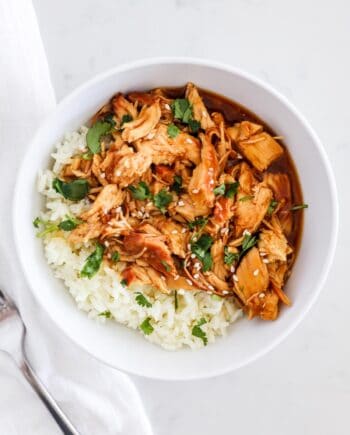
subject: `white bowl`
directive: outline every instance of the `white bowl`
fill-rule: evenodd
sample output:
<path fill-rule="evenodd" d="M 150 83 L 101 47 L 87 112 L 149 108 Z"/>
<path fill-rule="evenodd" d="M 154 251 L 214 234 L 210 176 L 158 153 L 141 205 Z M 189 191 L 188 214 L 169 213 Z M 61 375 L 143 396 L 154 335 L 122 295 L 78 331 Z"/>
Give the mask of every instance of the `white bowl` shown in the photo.
<path fill-rule="evenodd" d="M 263 355 L 283 340 L 299 323 L 315 301 L 324 283 L 333 258 L 336 243 L 338 224 L 338 213 L 336 187 L 328 159 L 322 145 L 309 125 L 294 107 L 275 90 L 244 72 L 231 67 L 204 60 L 171 58 L 167 59 L 150 59 L 118 67 L 102 74 L 80 87 L 60 103 L 52 114 L 46 119 L 29 146 L 19 173 L 16 187 L 13 218 L 15 239 L 19 258 L 28 283 L 40 306 L 48 313 L 59 328 L 77 344 L 100 360 L 116 368 L 135 374 L 153 378 L 172 380 L 205 378 L 225 373 L 243 366 Z M 64 133 L 75 129 L 88 120 L 91 115 L 117 91 L 144 90 L 161 86 L 180 86 L 191 80 L 201 87 L 219 93 L 244 105 L 262 118 L 280 135 L 284 137 L 296 165 L 300 178 L 304 199 L 309 205 L 305 217 L 301 248 L 290 279 L 287 285 L 287 292 L 293 302 L 292 308 L 283 309 L 277 321 L 271 322 L 240 320 L 230 328 L 227 336 L 198 351 L 185 350 L 170 352 L 148 342 L 137 332 L 112 322 L 100 324 L 88 318 L 86 314 L 79 311 L 62 282 L 55 278 L 44 257 L 41 241 L 35 238 L 32 220 L 38 213 L 42 204 L 42 200 L 36 190 L 35 184 L 38 171 L 48 167 L 50 154 L 55 143 L 62 138 Z"/>

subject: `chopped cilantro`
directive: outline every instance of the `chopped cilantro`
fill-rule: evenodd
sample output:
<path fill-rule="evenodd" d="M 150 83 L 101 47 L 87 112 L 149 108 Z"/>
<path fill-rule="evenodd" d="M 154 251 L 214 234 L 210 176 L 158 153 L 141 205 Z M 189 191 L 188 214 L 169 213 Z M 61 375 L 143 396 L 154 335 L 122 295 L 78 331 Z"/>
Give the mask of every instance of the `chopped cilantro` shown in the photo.
<path fill-rule="evenodd" d="M 83 268 L 80 273 L 81 278 L 82 277 L 86 277 L 90 279 L 97 273 L 101 265 L 103 259 L 104 247 L 103 245 L 99 244 L 97 244 L 94 252 L 88 256 L 86 260 Z"/>
<path fill-rule="evenodd" d="M 39 228 L 39 227 L 42 222 L 41 218 L 40 217 L 36 217 L 33 221 L 33 225 L 35 228 Z"/>
<path fill-rule="evenodd" d="M 127 285 L 127 280 L 126 279 L 122 279 L 120 282 L 120 284 L 124 287 L 128 286 Z"/>
<path fill-rule="evenodd" d="M 164 267 L 167 272 L 170 272 L 171 271 L 171 267 L 166 261 L 162 260 L 161 259 L 161 263 Z"/>
<path fill-rule="evenodd" d="M 179 195 L 181 193 L 182 189 L 182 177 L 178 175 L 175 175 L 174 178 L 173 184 L 171 185 L 170 190 L 174 191 Z"/>
<path fill-rule="evenodd" d="M 57 231 L 59 230 L 59 226 L 54 223 L 50 221 L 45 221 L 38 217 L 33 221 L 33 224 L 35 228 L 39 228 L 41 226 L 44 228 L 35 235 L 39 238 L 41 238 L 52 232 Z"/>
<path fill-rule="evenodd" d="M 193 327 L 192 331 L 192 335 L 196 337 L 201 339 L 203 341 L 204 345 L 207 345 L 208 341 L 206 334 L 202 329 L 201 326 L 202 326 L 208 322 L 203 318 L 201 319 L 200 319 L 198 323 Z"/>
<path fill-rule="evenodd" d="M 149 308 L 153 306 L 152 305 L 148 300 L 141 292 L 137 292 L 136 294 L 137 294 L 135 298 L 136 301 L 140 306 Z"/>
<path fill-rule="evenodd" d="M 226 186 L 225 197 L 230 198 L 232 199 L 235 195 L 237 192 L 239 186 L 239 182 L 233 182 L 235 183 L 230 183 L 226 184 Z"/>
<path fill-rule="evenodd" d="M 122 128 L 124 124 L 132 121 L 133 119 L 131 115 L 129 114 L 125 114 L 124 116 L 123 114 L 121 121 L 120 128 Z"/>
<path fill-rule="evenodd" d="M 211 269 L 212 265 L 212 257 L 210 253 L 210 248 L 213 243 L 213 240 L 211 236 L 207 234 L 203 234 L 196 242 L 191 242 L 191 250 L 202 263 L 203 267 L 203 271 L 205 272 Z"/>
<path fill-rule="evenodd" d="M 89 129 L 86 136 L 86 140 L 88 148 L 93 155 L 101 151 L 101 146 L 100 142 L 102 137 L 110 132 L 114 125 L 108 121 L 103 121 L 99 120 L 91 127 Z"/>
<path fill-rule="evenodd" d="M 110 311 L 106 310 L 106 311 L 99 313 L 98 316 L 108 318 L 106 319 L 110 319 L 112 315 Z"/>
<path fill-rule="evenodd" d="M 57 178 L 52 182 L 52 187 L 65 198 L 74 201 L 78 201 L 84 198 L 88 193 L 89 189 L 89 185 L 86 179 L 78 179 L 67 183 Z"/>
<path fill-rule="evenodd" d="M 236 261 L 239 259 L 239 255 L 240 254 L 236 253 L 229 252 L 227 245 L 224 249 L 224 263 L 230 266 L 231 265 Z"/>
<path fill-rule="evenodd" d="M 142 330 L 145 335 L 150 335 L 154 330 L 153 326 L 150 323 L 151 318 L 149 317 L 147 317 L 139 326 L 141 330 Z"/>
<path fill-rule="evenodd" d="M 111 260 L 114 262 L 118 262 L 120 259 L 120 253 L 118 251 L 114 251 L 111 256 Z"/>
<path fill-rule="evenodd" d="M 67 216 L 66 215 L 66 220 L 65 220 L 58 224 L 58 226 L 61 230 L 66 231 L 71 231 L 77 227 L 78 225 L 82 223 L 83 222 L 79 219 L 73 217 Z"/>
<path fill-rule="evenodd" d="M 154 205 L 164 214 L 166 211 L 166 207 L 171 203 L 172 199 L 172 195 L 164 188 L 162 190 L 155 195 L 154 194 L 153 202 L 154 200 Z"/>
<path fill-rule="evenodd" d="M 176 119 L 183 120 L 184 117 L 186 113 L 190 109 L 191 111 L 190 104 L 188 100 L 189 99 L 175 99 L 171 106 L 173 113 L 173 114 Z"/>
<path fill-rule="evenodd" d="M 180 129 L 175 125 L 174 124 L 170 124 L 167 129 L 167 134 L 168 132 L 169 137 L 174 138 L 180 133 Z"/>
<path fill-rule="evenodd" d="M 225 184 L 220 184 L 222 185 L 217 186 L 213 191 L 216 196 L 220 195 L 224 195 L 225 193 Z"/>
<path fill-rule="evenodd" d="M 208 218 L 202 217 L 198 217 L 193 221 L 188 222 L 188 226 L 191 230 L 198 226 L 200 229 L 204 228 L 208 221 Z"/>
<path fill-rule="evenodd" d="M 269 206 L 267 210 L 267 214 L 270 216 L 272 215 L 276 208 L 278 204 L 278 201 L 274 200 L 271 200 Z"/>
<path fill-rule="evenodd" d="M 89 151 L 84 153 L 81 156 L 82 159 L 85 160 L 91 160 L 93 158 L 93 154 Z"/>
<path fill-rule="evenodd" d="M 242 250 L 240 253 L 240 258 L 250 249 L 257 243 L 257 236 L 246 234 L 243 239 L 242 246 Z"/>
<path fill-rule="evenodd" d="M 188 122 L 189 127 L 191 132 L 195 134 L 198 133 L 199 130 L 201 126 L 199 122 L 193 119 L 190 119 Z"/>
<path fill-rule="evenodd" d="M 301 205 L 296 205 L 290 208 L 290 211 L 296 211 L 302 209 L 308 208 L 308 204 L 299 204 Z"/>
<path fill-rule="evenodd" d="M 137 186 L 129 185 L 128 188 L 131 192 L 132 195 L 134 199 L 139 200 L 143 200 L 147 199 L 151 197 L 151 193 L 149 188 L 145 182 L 141 181 L 142 182 L 139 182 Z"/>

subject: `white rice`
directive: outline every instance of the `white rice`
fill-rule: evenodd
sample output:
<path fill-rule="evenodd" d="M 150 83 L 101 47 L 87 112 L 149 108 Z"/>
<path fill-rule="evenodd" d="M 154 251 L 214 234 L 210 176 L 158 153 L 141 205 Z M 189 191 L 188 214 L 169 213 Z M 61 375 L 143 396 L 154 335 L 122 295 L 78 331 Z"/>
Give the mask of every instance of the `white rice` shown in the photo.
<path fill-rule="evenodd" d="M 152 333 L 144 336 L 150 341 L 170 350 L 178 349 L 185 345 L 195 349 L 204 346 L 202 339 L 192 335 L 192 329 L 203 317 L 207 322 L 200 327 L 210 343 L 214 342 L 216 336 L 225 335 L 228 326 L 241 316 L 241 310 L 235 307 L 231 300 L 216 297 L 200 291 L 177 291 L 178 307 L 175 311 L 174 291 L 171 295 L 163 294 L 149 286 L 134 284 L 126 288 L 120 284 L 121 276 L 104 262 L 98 272 L 92 279 L 82 278 L 79 275 L 87 257 L 94 249 L 94 243 L 89 242 L 78 250 L 72 249 L 66 238 L 68 233 L 58 232 L 46 235 L 43 242 L 47 260 L 57 278 L 61 278 L 80 309 L 87 312 L 90 317 L 102 322 L 114 320 L 131 328 L 140 330 L 139 326 L 145 319 L 150 318 L 150 323 L 154 329 Z M 46 170 L 38 175 L 38 189 L 46 198 L 46 210 L 41 213 L 41 219 L 59 222 L 69 215 L 77 216 L 89 207 L 87 199 L 74 203 L 66 200 L 52 188 L 52 181 L 60 172 L 62 166 L 68 163 L 73 155 L 82 152 L 86 147 L 86 127 L 82 127 L 77 131 L 66 135 L 62 141 L 56 145 L 56 150 L 52 155 L 54 162 L 51 170 Z M 142 292 L 153 306 L 149 308 L 140 306 L 136 300 L 136 292 Z M 107 311 L 111 313 L 110 320 L 100 315 Z"/>

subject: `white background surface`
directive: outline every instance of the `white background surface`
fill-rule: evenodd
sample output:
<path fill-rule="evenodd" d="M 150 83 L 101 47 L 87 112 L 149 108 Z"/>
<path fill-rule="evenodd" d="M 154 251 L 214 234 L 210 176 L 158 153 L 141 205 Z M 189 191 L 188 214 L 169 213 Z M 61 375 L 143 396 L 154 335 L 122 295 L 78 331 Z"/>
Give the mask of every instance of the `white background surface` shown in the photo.
<path fill-rule="evenodd" d="M 304 113 L 318 133 L 328 153 L 336 175 L 340 200 L 340 234 L 336 259 L 326 286 L 317 304 L 299 328 L 277 349 L 254 364 L 229 375 L 209 380 L 184 383 L 170 383 L 134 378 L 157 435 L 205 435 L 237 433 L 241 435 L 308 435 L 349 434 L 348 418 L 350 399 L 350 349 L 348 332 L 350 328 L 350 292 L 348 274 L 350 231 L 345 227 L 350 217 L 348 194 L 350 147 L 349 143 L 350 67 L 349 55 L 350 37 L 350 3 L 346 0 L 296 0 L 292 1 L 270 0 L 131 0 L 122 1 L 108 0 L 34 0 L 54 85 L 58 99 L 95 74 L 120 63 L 144 57 L 182 55 L 212 58 L 243 68 L 271 84 L 283 93 Z"/>

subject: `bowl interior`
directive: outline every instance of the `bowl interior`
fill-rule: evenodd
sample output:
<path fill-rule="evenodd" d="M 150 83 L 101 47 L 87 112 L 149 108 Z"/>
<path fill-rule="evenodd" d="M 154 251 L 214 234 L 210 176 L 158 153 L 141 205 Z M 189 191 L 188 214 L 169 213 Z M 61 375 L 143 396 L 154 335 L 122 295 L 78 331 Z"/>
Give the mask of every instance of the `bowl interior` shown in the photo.
<path fill-rule="evenodd" d="M 128 67 L 121 67 L 99 77 L 80 88 L 60 103 L 55 111 L 44 123 L 28 148 L 19 176 L 16 190 L 14 208 L 14 229 L 18 254 L 28 282 L 38 301 L 62 330 L 74 341 L 99 359 L 117 368 L 148 377 L 167 379 L 188 379 L 212 376 L 240 367 L 272 348 L 292 330 L 307 311 L 321 288 L 333 255 L 337 226 L 337 206 L 333 179 L 323 149 L 312 131 L 305 122 L 285 100 L 266 86 L 238 71 L 206 62 L 182 60 L 143 61 Z M 40 196 L 36 191 L 35 184 L 38 171 L 48 167 L 49 157 L 55 143 L 62 138 L 64 133 L 75 129 L 85 122 L 111 95 L 119 91 L 143 90 L 160 86 L 180 86 L 191 80 L 199 86 L 224 95 L 244 105 L 266 121 L 276 132 L 284 137 L 298 171 L 305 201 L 310 205 L 305 215 L 301 248 L 286 290 L 293 302 L 291 309 L 284 309 L 277 321 L 266 323 L 258 320 L 248 321 L 244 319 L 231 326 L 227 336 L 199 351 L 184 350 L 175 352 L 166 351 L 148 342 L 138 333 L 111 321 L 103 325 L 89 319 L 86 314 L 79 311 L 61 281 L 55 279 L 45 260 L 40 240 L 35 239 L 32 223 L 42 204 Z"/>

